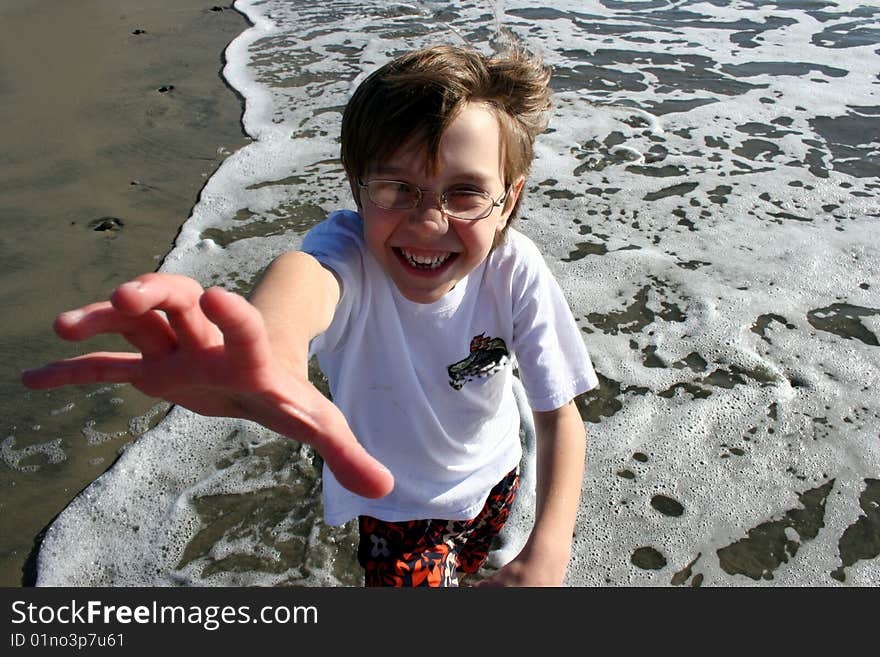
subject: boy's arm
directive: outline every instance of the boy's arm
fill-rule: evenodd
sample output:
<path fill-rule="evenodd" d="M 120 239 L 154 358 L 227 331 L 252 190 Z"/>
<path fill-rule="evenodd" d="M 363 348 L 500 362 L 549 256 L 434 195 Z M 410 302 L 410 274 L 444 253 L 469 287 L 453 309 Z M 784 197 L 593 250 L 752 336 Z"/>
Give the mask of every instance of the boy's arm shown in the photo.
<path fill-rule="evenodd" d="M 276 258 L 262 276 L 250 297 L 251 303 L 260 311 L 265 323 L 271 349 L 276 358 L 286 367 L 299 376 L 307 377 L 309 342 L 329 328 L 341 293 L 341 284 L 334 273 L 324 267 L 311 255 L 301 252 L 288 252 Z"/>
<path fill-rule="evenodd" d="M 583 479 L 586 437 L 584 424 L 573 401 L 560 408 L 547 412 L 534 412 L 537 452 L 536 508 L 534 525 L 528 541 L 517 557 L 480 585 L 522 586 L 562 586 L 571 553 L 571 548 Z"/>

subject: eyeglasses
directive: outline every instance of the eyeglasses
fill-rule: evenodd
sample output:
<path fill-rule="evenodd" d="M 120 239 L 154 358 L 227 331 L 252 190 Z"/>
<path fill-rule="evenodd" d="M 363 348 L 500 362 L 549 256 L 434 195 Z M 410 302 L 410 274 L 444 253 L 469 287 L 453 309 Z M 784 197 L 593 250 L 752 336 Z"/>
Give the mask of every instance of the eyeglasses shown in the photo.
<path fill-rule="evenodd" d="M 496 200 L 486 192 L 472 189 L 453 189 L 444 191 L 438 195 L 441 210 L 446 216 L 463 220 L 474 221 L 482 219 L 490 215 L 494 208 L 503 206 L 510 194 L 509 187 L 502 197 Z M 407 210 L 419 207 L 425 193 L 435 193 L 406 182 L 389 180 L 373 180 L 365 182 L 358 180 L 359 188 L 365 189 L 371 202 L 378 207 L 387 210 Z"/>

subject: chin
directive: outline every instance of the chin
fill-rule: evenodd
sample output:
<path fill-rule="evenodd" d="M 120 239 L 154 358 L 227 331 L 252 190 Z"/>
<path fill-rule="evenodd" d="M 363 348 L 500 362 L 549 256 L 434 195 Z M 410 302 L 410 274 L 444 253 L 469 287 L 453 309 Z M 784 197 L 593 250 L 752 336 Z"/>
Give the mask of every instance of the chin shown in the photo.
<path fill-rule="evenodd" d="M 406 298 L 412 302 L 422 304 L 430 304 L 440 300 L 454 288 L 454 285 L 447 287 L 431 289 L 432 290 L 416 290 L 410 287 L 404 287 L 396 283 L 397 290 Z"/>

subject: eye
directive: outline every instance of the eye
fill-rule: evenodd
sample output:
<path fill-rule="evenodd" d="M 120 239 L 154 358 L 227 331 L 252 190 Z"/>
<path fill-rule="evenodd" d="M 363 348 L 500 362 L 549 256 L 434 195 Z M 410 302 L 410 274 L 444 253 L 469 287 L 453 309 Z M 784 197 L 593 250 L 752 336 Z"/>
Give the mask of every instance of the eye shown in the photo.
<path fill-rule="evenodd" d="M 465 195 L 472 194 L 487 195 L 487 193 L 483 190 L 478 187 L 470 185 L 460 185 L 451 188 L 447 190 L 447 194 L 460 194 Z"/>
<path fill-rule="evenodd" d="M 413 190 L 412 186 L 407 183 L 398 181 L 374 180 L 369 183 L 369 186 L 376 192 L 383 194 L 389 193 L 394 194 L 406 194 L 412 192 Z"/>
<path fill-rule="evenodd" d="M 457 189 L 446 191 L 446 198 L 448 203 L 452 205 L 478 205 L 484 203 L 490 196 L 481 190 L 475 189 Z"/>
<path fill-rule="evenodd" d="M 367 184 L 368 192 L 371 200 L 380 207 L 387 209 L 404 209 L 416 206 L 419 193 L 417 188 L 405 182 L 388 180 L 374 180 Z"/>
<path fill-rule="evenodd" d="M 487 211 L 491 211 L 492 202 L 488 195 L 478 191 L 456 190 L 446 193 L 446 209 L 449 214 L 464 219 L 476 219 L 486 215 Z"/>

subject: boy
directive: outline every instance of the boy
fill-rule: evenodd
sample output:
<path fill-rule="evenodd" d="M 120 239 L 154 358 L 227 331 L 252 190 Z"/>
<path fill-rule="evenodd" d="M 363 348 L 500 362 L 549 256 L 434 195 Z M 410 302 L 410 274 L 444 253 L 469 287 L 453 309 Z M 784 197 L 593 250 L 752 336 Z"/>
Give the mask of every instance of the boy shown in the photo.
<path fill-rule="evenodd" d="M 109 301 L 60 315 L 54 326 L 61 337 L 75 341 L 108 331 L 122 334 L 142 354 L 91 354 L 23 373 L 24 384 L 39 388 L 75 383 L 122 381 L 202 414 L 244 417 L 314 446 L 325 461 L 323 489 L 326 522 L 338 525 L 358 517 L 361 536 L 358 555 L 368 585 L 457 585 L 457 573 L 479 570 L 512 505 L 518 481 L 519 418 L 512 390 L 513 367 L 517 366 L 533 410 L 537 435 L 537 506 L 533 531 L 520 554 L 483 584 L 560 586 L 568 563 L 583 473 L 585 434 L 573 398 L 598 382 L 568 305 L 533 243 L 509 227 L 518 207 L 536 135 L 542 131 L 549 102 L 548 71 L 520 51 L 489 59 L 470 49 L 441 46 L 409 53 L 380 68 L 359 86 L 342 117 L 342 159 L 358 211 L 335 212 L 307 235 L 301 251 L 282 255 L 271 264 L 248 301 L 217 288 L 204 291 L 194 280 L 152 273 L 118 287 Z M 334 404 L 307 382 L 307 362 L 313 353 L 329 378 Z"/>

